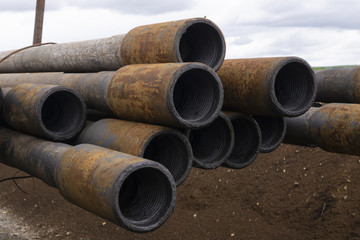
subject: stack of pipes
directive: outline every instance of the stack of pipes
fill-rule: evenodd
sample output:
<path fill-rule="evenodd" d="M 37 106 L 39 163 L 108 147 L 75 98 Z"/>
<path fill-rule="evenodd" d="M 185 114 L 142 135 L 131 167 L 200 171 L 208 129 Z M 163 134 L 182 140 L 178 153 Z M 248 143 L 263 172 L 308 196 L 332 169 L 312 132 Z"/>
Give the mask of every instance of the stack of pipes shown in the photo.
<path fill-rule="evenodd" d="M 286 120 L 288 125 L 287 132 L 284 142 L 291 144 L 306 146 L 319 147 L 326 151 L 360 156 L 360 66 L 354 67 L 342 67 L 326 69 L 315 73 L 315 78 L 318 91 L 316 98 L 317 106 L 312 107 L 304 114 L 296 118 Z"/>
<path fill-rule="evenodd" d="M 59 190 L 66 200 L 135 232 L 149 232 L 162 225 L 169 217 L 174 207 L 176 196 L 176 187 L 184 181 L 192 167 L 212 169 L 222 166 L 238 169 L 246 167 L 254 161 L 259 152 L 269 152 L 275 150 L 284 139 L 286 125 L 283 117 L 296 117 L 307 111 L 314 102 L 316 90 L 313 71 L 307 62 L 297 57 L 289 57 L 225 60 L 225 42 L 221 30 L 211 21 L 202 17 L 136 27 L 126 34 L 95 40 L 33 47 L 18 51 L 0 52 L 0 81 L 2 101 L 2 113 L 0 147 L 0 162 L 27 172 Z"/>

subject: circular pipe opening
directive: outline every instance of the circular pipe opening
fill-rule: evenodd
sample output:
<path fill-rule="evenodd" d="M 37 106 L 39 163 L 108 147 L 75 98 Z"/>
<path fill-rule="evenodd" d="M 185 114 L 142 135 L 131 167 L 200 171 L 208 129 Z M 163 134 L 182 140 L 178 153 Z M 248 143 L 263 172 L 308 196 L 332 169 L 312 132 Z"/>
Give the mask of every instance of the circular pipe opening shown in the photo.
<path fill-rule="evenodd" d="M 54 92 L 47 96 L 43 102 L 41 108 L 41 121 L 43 125 L 43 130 L 47 136 L 53 140 L 58 140 L 58 141 L 70 139 L 79 133 L 84 125 L 86 118 L 86 106 L 82 97 L 76 94 L 69 90 L 62 89 Z"/>
<path fill-rule="evenodd" d="M 239 117 L 231 120 L 234 130 L 235 141 L 234 142 L 234 147 L 229 157 L 225 162 L 224 165 L 228 167 L 235 168 L 242 168 L 247 166 L 251 164 L 255 159 L 259 152 L 260 147 L 261 143 L 261 136 L 260 129 L 258 125 L 254 120 L 250 118 Z"/>
<path fill-rule="evenodd" d="M 158 227 L 167 220 L 171 213 L 175 203 L 175 196 L 174 192 L 175 186 L 171 184 L 167 175 L 159 169 L 148 167 L 143 167 L 145 168 L 138 169 L 129 174 L 124 181 L 121 186 L 119 194 L 119 208 L 122 220 L 126 227 L 133 231 L 142 232 L 151 231 Z"/>
<path fill-rule="evenodd" d="M 219 166 L 227 159 L 231 152 L 234 145 L 234 137 L 233 128 L 229 119 L 221 114 L 216 120 L 206 127 L 198 129 L 189 130 L 188 135 L 189 140 L 192 147 L 194 158 L 194 166 L 203 168 L 207 169 L 211 169 L 215 168 Z"/>
<path fill-rule="evenodd" d="M 260 148 L 260 152 L 265 153 L 267 153 L 273 151 L 279 147 L 285 137 L 286 129 L 285 121 L 283 117 L 260 116 L 254 116 L 254 118 L 257 122 L 260 128 L 261 132 L 262 139 L 262 143 Z"/>
<path fill-rule="evenodd" d="M 178 78 L 174 86 L 172 99 L 175 110 L 175 114 L 184 127 L 200 127 L 208 124 L 216 118 L 221 108 L 223 101 L 222 85 L 217 76 L 206 70 L 200 68 L 198 69 L 191 69 L 181 74 Z"/>
<path fill-rule="evenodd" d="M 275 79 L 275 84 L 274 86 L 276 99 L 284 113 L 284 116 L 292 117 L 301 115 L 309 109 L 314 101 L 316 95 L 315 86 L 314 75 L 310 67 L 305 64 L 301 62 L 291 62 L 284 65 L 278 72 Z"/>
<path fill-rule="evenodd" d="M 152 160 L 161 164 L 166 167 L 173 176 L 176 186 L 180 185 L 187 177 L 192 166 L 192 153 L 190 144 L 184 135 L 179 134 L 181 133 L 162 132 L 161 134 L 154 137 L 148 142 L 142 157 Z"/>
<path fill-rule="evenodd" d="M 215 71 L 219 69 L 224 59 L 225 55 L 225 42 L 224 37 L 219 28 L 210 22 L 201 20 L 201 22 L 197 22 L 184 29 L 180 39 L 179 48 L 180 61 L 185 62 L 200 62 L 205 64 L 209 66 L 215 70 Z"/>

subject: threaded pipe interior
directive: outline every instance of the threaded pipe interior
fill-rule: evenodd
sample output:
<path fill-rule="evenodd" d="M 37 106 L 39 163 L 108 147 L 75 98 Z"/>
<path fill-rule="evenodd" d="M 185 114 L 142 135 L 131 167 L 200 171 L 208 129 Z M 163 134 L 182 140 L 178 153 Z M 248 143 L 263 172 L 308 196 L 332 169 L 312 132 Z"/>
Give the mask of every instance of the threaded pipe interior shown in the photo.
<path fill-rule="evenodd" d="M 231 121 L 234 129 L 234 135 L 235 139 L 234 147 L 229 157 L 226 162 L 227 166 L 231 167 L 242 168 L 247 166 L 253 162 L 258 154 L 261 142 L 261 137 L 259 133 L 259 128 L 256 123 L 245 118 L 236 118 Z"/>
<path fill-rule="evenodd" d="M 60 139 L 64 138 L 67 139 L 77 134 L 81 129 L 85 121 L 86 117 L 85 115 L 86 111 L 86 107 L 79 97 L 68 91 L 62 90 L 54 92 L 47 97 L 43 103 L 41 109 L 41 119 L 43 124 L 45 128 L 45 132 L 55 136 Z"/>
<path fill-rule="evenodd" d="M 164 217 L 171 207 L 173 203 L 173 197 L 172 186 L 166 175 L 161 171 L 155 168 L 145 167 L 146 168 L 137 169 L 128 176 L 122 184 L 119 194 L 119 208 L 122 215 L 125 219 L 127 225 L 136 229 L 143 229 L 152 230 L 147 227 L 154 225 L 158 225 L 164 221 Z"/>
<path fill-rule="evenodd" d="M 161 164 L 166 167 L 173 176 L 174 180 L 177 186 L 184 181 L 188 174 L 192 165 L 192 155 L 191 150 L 186 138 L 182 138 L 175 134 L 168 132 L 156 136 L 150 140 L 146 148 L 142 157 L 151 160 L 155 161 Z"/>
<path fill-rule="evenodd" d="M 276 77 L 275 82 L 275 95 L 277 100 L 287 116 L 297 116 L 305 112 L 311 105 L 314 100 L 315 90 L 315 84 L 313 75 L 310 69 L 306 65 L 299 62 L 291 62 L 284 65 L 279 71 Z"/>
<path fill-rule="evenodd" d="M 285 136 L 286 128 L 284 118 L 280 117 L 262 116 L 254 116 L 254 117 L 258 124 L 260 128 L 262 137 L 262 143 L 260 148 L 260 152 L 270 152 L 276 149 L 280 145 L 283 140 Z"/>
<path fill-rule="evenodd" d="M 219 83 L 211 73 L 203 69 L 192 69 L 183 73 L 178 79 L 174 87 L 173 94 L 173 103 L 176 111 L 183 122 L 188 125 L 203 125 L 204 123 L 214 119 L 220 110 L 222 102 L 221 90 L 219 86 Z"/>
<path fill-rule="evenodd" d="M 223 61 L 225 54 L 225 44 L 222 33 L 214 26 L 206 22 L 199 22 L 189 26 L 182 35 L 180 39 L 180 43 L 179 50 L 182 62 L 200 62 L 205 64 L 217 70 L 221 65 Z"/>
<path fill-rule="evenodd" d="M 194 158 L 195 167 L 196 166 L 204 168 L 215 168 L 221 165 L 226 159 L 230 153 L 231 149 L 230 149 L 233 145 L 232 130 L 229 126 L 229 124 L 225 119 L 218 117 L 213 123 L 206 127 L 199 129 L 194 129 L 190 131 L 189 138 L 190 143 L 192 147 Z"/>

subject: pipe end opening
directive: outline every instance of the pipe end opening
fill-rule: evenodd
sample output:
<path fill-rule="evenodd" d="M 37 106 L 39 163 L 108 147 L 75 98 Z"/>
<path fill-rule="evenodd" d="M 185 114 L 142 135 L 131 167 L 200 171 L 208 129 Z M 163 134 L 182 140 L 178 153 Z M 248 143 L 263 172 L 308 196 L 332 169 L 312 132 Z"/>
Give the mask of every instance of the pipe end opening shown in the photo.
<path fill-rule="evenodd" d="M 258 124 L 260 128 L 262 137 L 262 143 L 260 148 L 260 152 L 265 153 L 267 153 L 275 150 L 279 147 L 283 140 L 285 136 L 286 130 L 286 126 L 285 121 L 283 117 L 261 116 L 254 116 L 254 118 Z"/>

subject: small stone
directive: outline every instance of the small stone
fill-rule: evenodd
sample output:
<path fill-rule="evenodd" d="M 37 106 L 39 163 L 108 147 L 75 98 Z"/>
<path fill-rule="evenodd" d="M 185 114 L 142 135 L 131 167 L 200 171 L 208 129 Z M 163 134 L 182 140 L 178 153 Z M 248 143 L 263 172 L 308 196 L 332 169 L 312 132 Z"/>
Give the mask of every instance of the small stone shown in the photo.
<path fill-rule="evenodd" d="M 343 199 L 346 200 L 348 199 L 348 196 L 344 196 Z"/>
<path fill-rule="evenodd" d="M 104 226 L 108 223 L 105 222 L 103 222 L 102 225 Z"/>
<path fill-rule="evenodd" d="M 70 235 L 70 232 L 67 232 L 66 235 Z"/>
<path fill-rule="evenodd" d="M 344 186 L 344 190 L 347 191 L 347 186 Z"/>
<path fill-rule="evenodd" d="M 294 185 L 295 187 L 299 186 L 299 182 L 295 181 L 294 180 Z"/>
<path fill-rule="evenodd" d="M 300 151 L 298 150 L 294 151 L 297 153 Z"/>
<path fill-rule="evenodd" d="M 195 219 L 197 216 L 196 212 L 193 216 Z"/>
<path fill-rule="evenodd" d="M 233 233 L 232 232 L 231 237 L 234 237 L 235 235 L 235 233 Z"/>
<path fill-rule="evenodd" d="M 286 169 L 283 169 L 284 174 L 286 171 Z"/>

